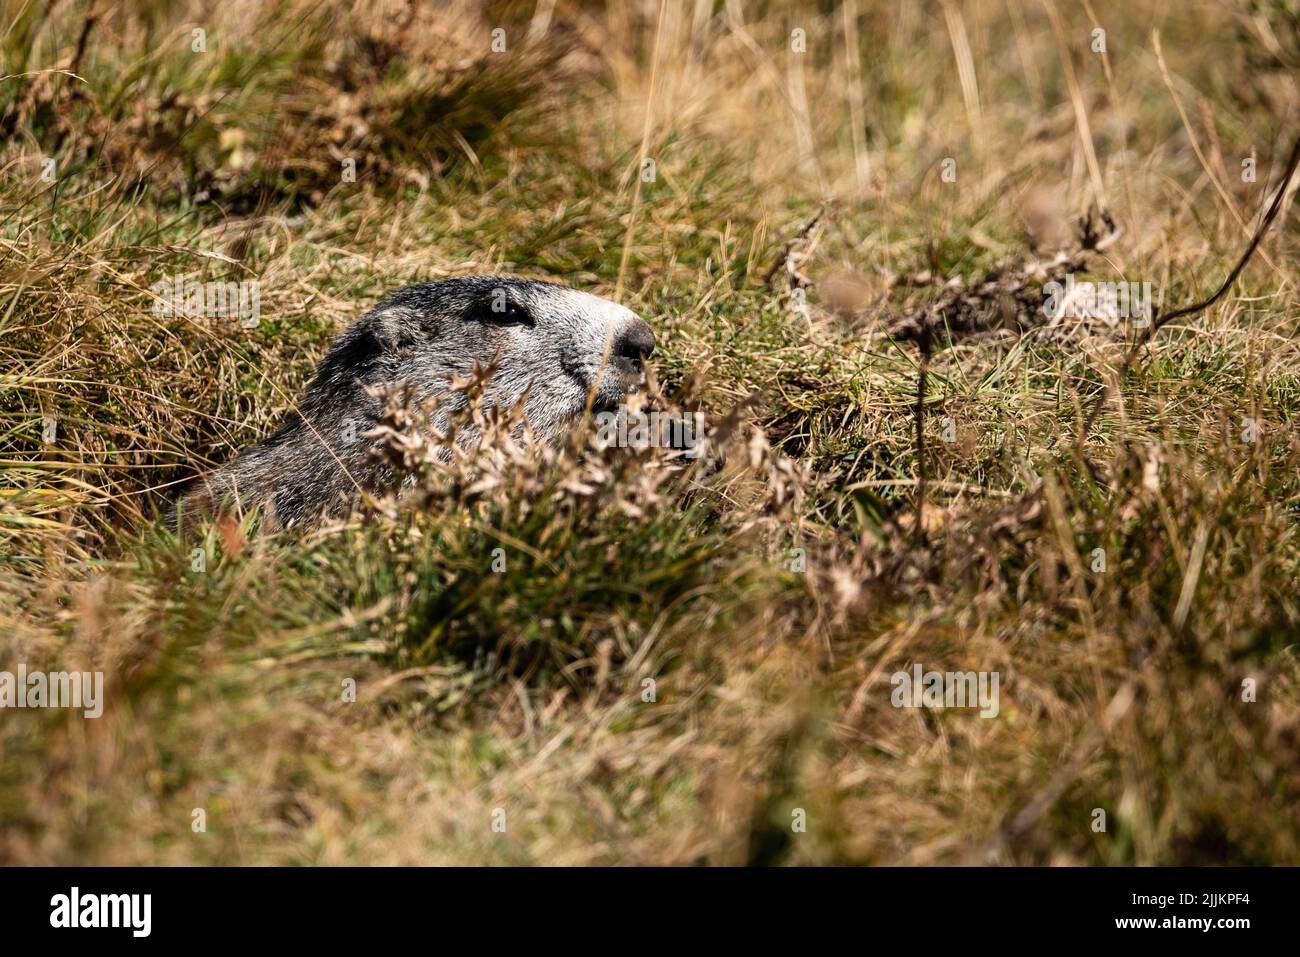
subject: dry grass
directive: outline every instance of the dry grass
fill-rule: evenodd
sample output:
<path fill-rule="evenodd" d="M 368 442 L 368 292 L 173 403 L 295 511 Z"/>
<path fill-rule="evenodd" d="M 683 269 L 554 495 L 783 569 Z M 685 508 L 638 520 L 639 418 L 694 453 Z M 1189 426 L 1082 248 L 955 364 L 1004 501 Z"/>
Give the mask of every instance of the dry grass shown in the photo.
<path fill-rule="evenodd" d="M 6 4 L 0 14 L 0 556 L 0 667 L 103 669 L 110 698 L 97 721 L 59 711 L 0 711 L 0 860 L 9 863 L 1300 863 L 1300 602 L 1300 349 L 1293 197 L 1239 281 L 1210 310 L 1165 326 L 1124 371 L 1134 328 L 1122 322 L 1045 322 L 1033 309 L 1040 283 L 1066 266 L 1100 279 L 1149 280 L 1169 309 L 1213 293 L 1248 240 L 1300 125 L 1295 8 L 1282 0 L 1196 3 L 1195 14 L 1154 1 L 1060 3 L 459 3 L 435 14 L 402 4 L 326 2 L 278 4 Z M 266 433 L 283 414 L 331 335 L 387 290 L 415 279 L 498 269 L 557 278 L 625 300 L 658 329 L 657 404 L 705 410 L 713 451 L 696 462 L 658 451 L 518 448 L 503 439 L 448 472 L 430 468 L 415 502 L 385 504 L 304 536 L 270 535 L 225 522 L 178 541 L 156 519 L 182 482 Z M 169 277 L 260 282 L 260 325 L 153 316 L 149 286 Z M 999 673 L 1000 714 L 891 707 L 891 675 L 914 666 Z M 940 317 L 920 399 L 924 464 L 917 457 L 917 317 Z M 1108 210 L 1119 235 L 1080 254 L 1076 223 Z M 394 408 L 393 452 L 421 461 L 427 451 Z M 1102 387 L 1110 396 L 1084 443 L 1078 437 Z"/>

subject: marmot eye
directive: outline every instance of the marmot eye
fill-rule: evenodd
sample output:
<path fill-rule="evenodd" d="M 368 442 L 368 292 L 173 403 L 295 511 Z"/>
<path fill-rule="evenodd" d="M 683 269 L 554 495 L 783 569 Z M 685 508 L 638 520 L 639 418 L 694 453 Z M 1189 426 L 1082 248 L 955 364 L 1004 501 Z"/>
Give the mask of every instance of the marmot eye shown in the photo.
<path fill-rule="evenodd" d="M 504 325 L 511 324 L 534 325 L 533 318 L 526 308 L 499 295 L 490 295 L 472 306 L 470 318 L 481 322 Z"/>

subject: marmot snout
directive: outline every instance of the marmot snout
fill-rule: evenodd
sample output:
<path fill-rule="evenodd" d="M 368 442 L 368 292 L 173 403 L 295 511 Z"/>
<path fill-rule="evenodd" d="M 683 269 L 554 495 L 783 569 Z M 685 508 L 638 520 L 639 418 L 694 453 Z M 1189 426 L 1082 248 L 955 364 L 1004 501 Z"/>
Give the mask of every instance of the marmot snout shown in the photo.
<path fill-rule="evenodd" d="M 456 278 L 410 286 L 393 294 L 337 335 L 293 411 L 275 434 L 240 453 L 229 465 L 200 479 L 178 504 L 178 514 L 229 506 L 262 507 L 279 525 L 292 524 L 346 509 L 359 498 L 358 485 L 376 492 L 393 478 L 375 458 L 371 444 L 363 437 L 380 415 L 379 402 L 367 394 L 366 387 L 404 380 L 412 386 L 416 401 L 451 397 L 453 378 L 468 379 L 475 365 L 498 364 L 485 396 L 489 404 L 509 408 L 527 394 L 524 410 L 535 433 L 554 439 L 591 404 L 596 411 L 614 409 L 643 381 L 644 363 L 655 347 L 655 336 L 647 324 L 627 308 L 599 297 L 551 283 L 492 276 Z"/>

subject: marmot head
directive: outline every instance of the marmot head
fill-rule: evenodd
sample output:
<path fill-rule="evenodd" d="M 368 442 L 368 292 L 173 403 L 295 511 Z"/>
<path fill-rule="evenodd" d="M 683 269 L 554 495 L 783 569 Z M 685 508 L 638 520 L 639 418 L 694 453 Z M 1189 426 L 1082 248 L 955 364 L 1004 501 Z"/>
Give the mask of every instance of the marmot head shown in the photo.
<path fill-rule="evenodd" d="M 417 403 L 440 399 L 433 426 L 445 423 L 447 411 L 464 403 L 465 394 L 452 388 L 455 381 L 469 379 L 476 365 L 497 367 L 483 394 L 489 405 L 510 408 L 526 395 L 525 414 L 537 435 L 553 439 L 586 410 L 611 411 L 642 383 L 645 361 L 656 345 L 649 325 L 628 309 L 608 300 L 555 284 L 505 277 L 458 277 L 406 287 L 386 299 L 338 334 L 289 418 L 273 436 L 239 454 L 231 464 L 199 480 L 181 507 L 206 510 L 226 504 L 267 505 L 280 524 L 308 519 L 356 500 L 361 490 L 374 491 L 395 479 L 376 464 L 372 444 L 364 438 L 380 414 L 379 402 L 365 388 L 406 380 Z"/>
<path fill-rule="evenodd" d="M 307 390 L 329 394 L 359 381 L 367 384 L 404 379 L 413 386 L 418 401 L 448 394 L 453 378 L 468 378 L 475 364 L 498 366 L 487 392 L 492 404 L 509 407 L 527 393 L 526 414 L 534 430 L 545 436 L 554 436 L 590 406 L 597 411 L 613 409 L 643 381 L 644 362 L 656 345 L 650 327 L 631 310 L 599 297 L 555 284 L 504 277 L 461 277 L 406 287 L 383 301 L 338 337 Z"/>

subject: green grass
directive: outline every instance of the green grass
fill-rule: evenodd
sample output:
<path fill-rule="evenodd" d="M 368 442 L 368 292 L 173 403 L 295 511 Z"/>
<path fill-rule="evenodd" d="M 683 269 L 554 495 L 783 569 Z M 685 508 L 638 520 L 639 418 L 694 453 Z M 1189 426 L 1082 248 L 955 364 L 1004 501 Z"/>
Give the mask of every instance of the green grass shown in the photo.
<path fill-rule="evenodd" d="M 1122 334 L 1100 326 L 964 337 L 935 351 L 927 378 L 924 463 L 913 435 L 918 349 L 887 331 L 942 293 L 886 281 L 926 271 L 972 283 L 1027 254 L 1035 206 L 1065 230 L 1095 202 L 1060 53 L 1042 6 L 959 5 L 979 89 L 964 91 L 942 10 L 858 2 L 859 77 L 847 72 L 842 8 L 794 2 L 747 4 L 743 23 L 722 7 L 668 4 L 663 30 L 640 6 L 559 3 L 543 37 L 529 42 L 532 3 L 459 4 L 403 22 L 387 5 L 284 4 L 244 22 L 212 4 L 190 23 L 159 2 L 89 18 L 91 4 L 20 5 L 0 18 L 0 161 L 0 669 L 94 668 L 106 673 L 106 713 L 92 722 L 59 710 L 0 712 L 0 861 L 7 863 L 1300 864 L 1298 715 L 1300 315 L 1294 206 L 1220 305 L 1162 331 L 1120 382 Z M 660 400 L 736 426 L 699 462 L 582 444 L 510 457 L 499 488 L 473 495 L 435 471 L 414 499 L 298 535 L 223 522 L 171 533 L 159 518 L 184 482 L 265 435 L 280 421 L 333 334 L 389 291 L 407 282 L 488 270 L 547 277 L 622 299 L 656 327 Z M 1090 52 L 1087 12 L 1060 5 L 1109 204 L 1124 234 L 1090 265 L 1096 279 L 1150 280 L 1171 307 L 1208 295 L 1231 269 L 1252 220 L 1279 176 L 1294 115 L 1295 15 L 1286 4 L 1198 4 L 1194 15 L 1145 2 L 1093 5 L 1108 33 L 1108 62 Z M 1000 673 L 1000 715 L 891 707 L 891 675 L 913 666 Z M 149 286 L 174 277 L 261 282 L 259 326 L 153 316 Z M 802 248 L 808 310 L 793 309 L 784 280 L 764 281 L 788 241 L 822 208 L 824 220 Z M 1079 433 L 1092 399 L 1109 382 L 1113 395 L 1081 451 Z M 854 84 L 862 90 L 866 170 L 849 121 Z M 923 537 L 912 530 L 918 469 L 928 476 Z M 658 174 L 633 200 L 644 135 Z M 1151 32 L 1156 30 L 1188 128 L 1165 87 Z M 1242 183 L 1239 160 L 1255 151 L 1260 178 Z M 810 39 L 802 60 L 787 51 L 795 26 Z M 508 52 L 490 52 L 493 27 L 507 29 Z M 190 51 L 193 28 L 206 29 L 207 53 Z M 957 159 L 957 183 L 938 176 L 947 156 Z"/>

